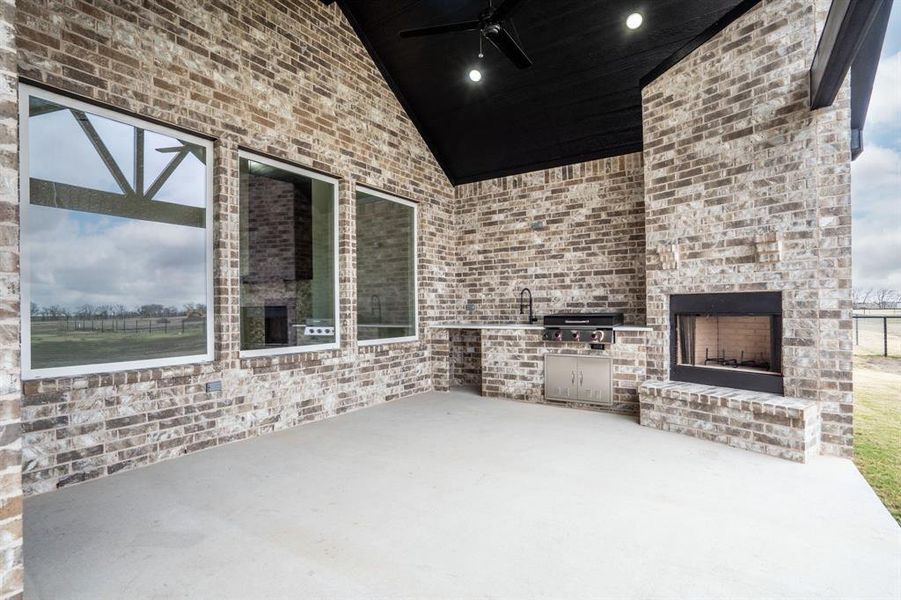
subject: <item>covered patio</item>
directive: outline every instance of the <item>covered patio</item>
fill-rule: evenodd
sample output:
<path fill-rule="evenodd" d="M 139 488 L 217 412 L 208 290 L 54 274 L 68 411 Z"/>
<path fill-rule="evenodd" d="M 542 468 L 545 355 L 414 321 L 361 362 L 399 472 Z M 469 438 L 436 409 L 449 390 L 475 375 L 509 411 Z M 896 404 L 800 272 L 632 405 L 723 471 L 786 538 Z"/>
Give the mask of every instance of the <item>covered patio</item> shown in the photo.
<path fill-rule="evenodd" d="M 630 417 L 490 398 L 460 390 L 426 393 L 305 426 L 206 451 L 25 500 L 26 598 L 283 598 L 290 597 L 723 598 L 893 598 L 901 586 L 898 526 L 849 460 L 821 455 L 804 465 L 640 426 Z"/>

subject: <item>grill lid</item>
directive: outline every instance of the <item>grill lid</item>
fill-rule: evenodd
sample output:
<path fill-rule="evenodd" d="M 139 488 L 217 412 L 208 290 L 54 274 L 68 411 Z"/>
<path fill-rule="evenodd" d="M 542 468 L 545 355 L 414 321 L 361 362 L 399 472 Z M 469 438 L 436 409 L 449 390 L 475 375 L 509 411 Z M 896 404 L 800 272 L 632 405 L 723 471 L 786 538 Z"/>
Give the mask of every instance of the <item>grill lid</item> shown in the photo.
<path fill-rule="evenodd" d="M 624 316 L 622 312 L 606 312 L 604 313 L 561 313 L 548 315 L 544 316 L 543 323 L 545 327 L 584 328 L 612 327 L 624 323 Z"/>

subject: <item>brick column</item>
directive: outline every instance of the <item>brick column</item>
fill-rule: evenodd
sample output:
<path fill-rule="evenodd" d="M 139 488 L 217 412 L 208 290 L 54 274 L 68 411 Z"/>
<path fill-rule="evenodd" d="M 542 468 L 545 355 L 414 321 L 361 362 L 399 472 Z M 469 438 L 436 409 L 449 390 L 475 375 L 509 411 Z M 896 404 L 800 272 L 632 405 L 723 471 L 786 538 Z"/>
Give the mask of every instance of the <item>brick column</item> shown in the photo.
<path fill-rule="evenodd" d="M 340 299 L 339 314 L 335 317 L 340 326 L 342 350 L 350 355 L 357 354 L 357 301 L 356 244 L 356 185 L 352 180 L 346 179 L 338 183 L 338 208 L 339 228 L 338 239 L 339 264 L 337 273 Z"/>
<path fill-rule="evenodd" d="M 671 294 L 776 291 L 782 292 L 783 326 L 782 366 L 785 396 L 817 402 L 822 419 L 822 452 L 850 457 L 853 441 L 851 382 L 850 232 L 850 157 L 848 147 L 849 117 L 847 84 L 833 107 L 809 111 L 809 67 L 829 4 L 828 0 L 764 0 L 643 89 L 648 325 L 655 329 L 649 340 L 648 377 L 657 381 L 669 378 L 669 299 Z"/>
<path fill-rule="evenodd" d="M 0 598 L 21 597 L 23 584 L 22 539 L 21 439 L 20 434 L 21 393 L 19 339 L 20 335 L 18 191 L 17 111 L 18 107 L 16 77 L 15 0 L 0 0 Z"/>
<path fill-rule="evenodd" d="M 214 235 L 214 286 L 215 326 L 216 360 L 225 368 L 238 366 L 240 347 L 240 275 L 239 173 L 238 145 L 236 140 L 224 136 L 215 143 L 213 160 L 214 172 L 214 227 L 210 235 Z"/>

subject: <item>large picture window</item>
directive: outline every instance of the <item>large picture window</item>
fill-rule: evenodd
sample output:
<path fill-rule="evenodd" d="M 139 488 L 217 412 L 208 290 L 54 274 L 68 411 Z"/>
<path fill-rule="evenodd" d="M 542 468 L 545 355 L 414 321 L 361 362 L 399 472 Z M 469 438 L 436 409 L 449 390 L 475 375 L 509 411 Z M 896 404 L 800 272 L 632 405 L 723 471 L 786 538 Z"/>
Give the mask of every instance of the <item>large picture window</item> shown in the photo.
<path fill-rule="evenodd" d="M 241 317 L 241 355 L 248 356 L 337 348 L 339 342 L 337 276 L 337 180 L 246 152 L 240 152 L 240 231 Z"/>
<path fill-rule="evenodd" d="M 372 190 L 358 188 L 356 199 L 356 266 L 357 288 L 357 332 L 359 343 L 363 345 L 399 341 L 417 340 L 417 281 L 416 204 Z"/>
<path fill-rule="evenodd" d="M 212 359 L 211 170 L 212 145 L 209 141 L 25 85 L 20 88 L 22 285 L 23 372 L 25 377 L 61 376 L 133 368 L 171 365 Z"/>

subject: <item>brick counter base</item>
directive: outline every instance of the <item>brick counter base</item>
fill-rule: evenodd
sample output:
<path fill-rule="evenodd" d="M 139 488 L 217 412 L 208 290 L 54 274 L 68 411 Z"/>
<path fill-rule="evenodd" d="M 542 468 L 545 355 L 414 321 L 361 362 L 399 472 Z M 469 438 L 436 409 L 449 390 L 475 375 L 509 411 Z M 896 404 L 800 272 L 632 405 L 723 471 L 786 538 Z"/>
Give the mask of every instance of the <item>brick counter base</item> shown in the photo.
<path fill-rule="evenodd" d="M 547 403 L 585 409 L 635 416 L 638 412 L 638 384 L 647 378 L 646 367 L 646 331 L 624 331 L 616 333 L 616 342 L 602 351 L 589 349 L 588 343 L 550 343 L 542 341 L 542 332 L 529 330 L 482 330 L 481 335 L 481 395 L 488 397 L 497 397 L 530 402 Z M 612 404 L 594 404 L 545 400 L 544 393 L 544 361 L 547 354 L 564 354 L 612 358 L 613 395 Z"/>
<path fill-rule="evenodd" d="M 641 425 L 684 434 L 802 463 L 819 452 L 820 416 L 816 402 L 783 397 L 778 395 L 698 384 L 666 381 L 646 381 L 639 386 L 640 418 Z"/>

